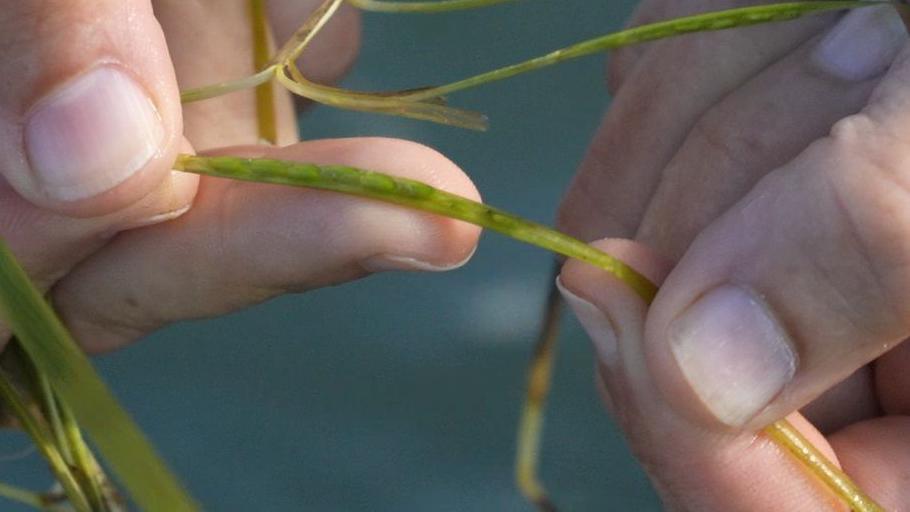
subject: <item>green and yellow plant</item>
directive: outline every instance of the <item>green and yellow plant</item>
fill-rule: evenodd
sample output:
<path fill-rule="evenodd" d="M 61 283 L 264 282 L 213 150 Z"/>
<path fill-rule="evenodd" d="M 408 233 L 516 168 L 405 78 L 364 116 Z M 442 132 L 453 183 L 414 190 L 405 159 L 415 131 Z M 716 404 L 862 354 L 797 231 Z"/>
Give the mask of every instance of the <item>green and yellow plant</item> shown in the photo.
<path fill-rule="evenodd" d="M 120 406 L 4 244 L 0 240 L 0 315 L 16 335 L 0 361 L 0 396 L 18 426 L 28 433 L 49 465 L 62 490 L 55 493 L 37 493 L 1 484 L 1 496 L 45 510 L 113 511 L 126 509 L 130 501 L 143 511 L 187 511 L 200 509 L 162 462 L 137 427 Z M 390 92 L 357 92 L 309 82 L 295 62 L 345 0 L 326 0 L 274 54 L 263 0 L 250 0 L 250 24 L 254 41 L 255 75 L 182 92 L 183 102 L 199 101 L 249 88 L 256 88 L 259 134 L 264 141 L 275 141 L 277 131 L 272 81 L 311 101 L 340 108 L 410 118 L 483 131 L 487 119 L 481 114 L 448 105 L 447 97 L 453 93 L 577 58 L 635 44 L 695 32 L 733 29 L 752 24 L 780 22 L 818 13 L 890 4 L 906 15 L 904 5 L 886 0 L 797 1 L 712 12 L 635 27 L 572 45 L 549 54 L 441 86 Z M 472 223 L 565 257 L 578 259 L 613 274 L 647 302 L 654 298 L 658 287 L 622 261 L 564 234 L 496 208 L 445 192 L 420 182 L 349 167 L 227 156 L 211 157 L 180 155 L 174 165 L 175 170 L 223 178 L 320 189 L 391 203 Z M 544 406 L 549 388 L 559 306 L 558 294 L 551 292 L 544 326 L 530 365 L 527 398 L 518 433 L 516 480 L 523 494 L 541 510 L 556 510 L 536 476 Z M 783 419 L 767 427 L 764 433 L 792 455 L 809 473 L 855 511 L 875 511 L 881 508 Z M 389 13 L 430 13 L 490 6 L 512 0 L 450 0 L 420 1 L 346 0 L 358 8 Z M 82 436 L 83 429 L 114 478 L 109 479 Z M 115 489 L 115 481 L 126 493 Z"/>

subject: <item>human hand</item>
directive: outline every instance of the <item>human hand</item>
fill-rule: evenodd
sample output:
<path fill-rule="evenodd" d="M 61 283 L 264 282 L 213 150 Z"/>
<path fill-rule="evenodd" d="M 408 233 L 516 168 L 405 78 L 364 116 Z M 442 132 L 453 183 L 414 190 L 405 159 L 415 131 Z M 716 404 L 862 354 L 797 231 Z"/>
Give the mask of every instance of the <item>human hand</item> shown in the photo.
<path fill-rule="evenodd" d="M 471 255 L 478 231 L 463 224 L 386 205 L 323 193 L 206 178 L 170 171 L 177 152 L 213 151 L 359 166 L 420 179 L 453 192 L 476 197 L 474 186 L 452 163 L 430 149 L 401 141 L 369 139 L 306 142 L 281 148 L 247 146 L 258 143 L 253 92 L 247 91 L 181 107 L 177 90 L 249 75 L 253 70 L 247 0 L 188 2 L 173 0 L 32 0 L 9 3 L 0 14 L 0 44 L 6 55 L 0 64 L 0 174 L 0 232 L 36 283 L 49 294 L 61 315 L 85 348 L 95 351 L 112 349 L 165 324 L 183 319 L 221 314 L 287 291 L 300 291 L 390 269 L 440 270 L 458 265 Z M 359 20 L 352 10 L 340 12 L 305 54 L 301 68 L 315 81 L 336 79 L 353 60 L 359 41 Z M 318 1 L 271 1 L 272 21 L 278 40 L 289 35 Z M 288 144 L 297 140 L 291 99 L 278 89 L 279 143 Z"/>
<path fill-rule="evenodd" d="M 906 437 L 910 434 L 910 346 L 898 344 L 910 335 L 910 206 L 907 132 L 910 123 L 910 50 L 900 18 L 888 7 L 872 7 L 848 15 L 700 35 L 654 44 L 616 56 L 610 73 L 615 100 L 562 207 L 560 225 L 587 239 L 606 237 L 635 238 L 637 242 L 613 240 L 598 243 L 663 286 L 650 310 L 621 283 L 584 264 L 569 262 L 560 279 L 575 312 L 594 340 L 606 399 L 669 508 L 676 510 L 817 510 L 836 505 L 834 499 L 768 439 L 755 432 L 785 415 L 889 511 L 910 502 L 906 481 L 910 466 Z M 734 6 L 731 1 L 671 2 L 656 0 L 642 3 L 636 22 Z"/>

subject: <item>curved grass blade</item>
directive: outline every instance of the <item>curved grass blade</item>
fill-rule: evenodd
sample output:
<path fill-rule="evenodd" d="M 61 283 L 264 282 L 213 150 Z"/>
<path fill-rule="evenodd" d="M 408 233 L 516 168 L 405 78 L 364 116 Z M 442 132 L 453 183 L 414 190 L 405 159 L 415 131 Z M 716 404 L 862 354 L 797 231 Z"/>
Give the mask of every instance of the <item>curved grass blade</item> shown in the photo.
<path fill-rule="evenodd" d="M 93 512 L 90 504 L 70 466 L 63 455 L 53 441 L 53 434 L 48 427 L 30 410 L 28 405 L 4 370 L 0 375 L 0 396 L 16 416 L 22 428 L 30 437 L 48 464 L 53 474 L 64 490 L 73 508 L 78 512 Z"/>
<path fill-rule="evenodd" d="M 0 240 L 0 314 L 8 323 L 39 372 L 47 376 L 54 390 L 67 405 L 140 508 L 146 511 L 196 511 L 198 507 L 181 487 L 156 454 L 150 444 L 102 381 L 83 352 L 79 349 L 50 307 L 31 283 L 5 244 Z"/>
<path fill-rule="evenodd" d="M 335 13 L 345 0 L 325 0 L 320 6 L 315 9 L 301 27 L 299 27 L 289 39 L 278 51 L 272 59 L 270 64 L 283 65 L 295 61 L 302 52 Z"/>
<path fill-rule="evenodd" d="M 786 21 L 812 14 L 893 3 L 905 15 L 906 9 L 890 0 L 803 1 L 754 6 L 698 14 L 631 28 L 578 43 L 542 56 L 437 87 L 426 87 L 410 91 L 358 92 L 319 85 L 299 78 L 293 62 L 337 10 L 343 0 L 326 0 L 280 49 L 266 68 L 251 76 L 183 91 L 180 99 L 185 103 L 209 98 L 252 87 L 257 87 L 274 78 L 294 93 L 320 103 L 340 108 L 400 116 L 480 130 L 485 129 L 486 119 L 480 114 L 450 107 L 442 107 L 443 97 L 451 93 L 505 79 L 577 58 L 650 41 L 696 32 L 717 31 L 758 24 Z M 372 0 L 354 0 L 364 5 L 403 5 L 425 6 L 429 4 L 448 5 L 466 5 L 471 1 L 479 1 L 483 5 L 492 5 L 491 0 L 456 0 L 429 2 L 388 2 Z M 499 3 L 509 0 L 494 0 Z"/>
<path fill-rule="evenodd" d="M 417 101 L 436 96 L 443 96 L 454 92 L 505 79 L 580 57 L 642 43 L 697 32 L 716 31 L 760 24 L 793 20 L 810 14 L 888 4 L 888 0 L 849 0 L 845 1 L 805 1 L 745 7 L 688 16 L 635 27 L 581 42 L 545 55 L 448 84 L 403 96 L 403 98 Z"/>
<path fill-rule="evenodd" d="M 434 98 L 416 101 L 412 100 L 402 100 L 400 94 L 391 94 L 357 93 L 318 84 L 309 81 L 302 77 L 292 64 L 278 72 L 278 80 L 293 93 L 316 102 L 345 109 L 403 117 L 481 131 L 487 129 L 487 118 L 480 113 L 447 106 Z"/>
<path fill-rule="evenodd" d="M 550 499 L 539 477 L 538 470 L 546 407 L 552 384 L 553 368 L 559 335 L 559 328 L 565 307 L 562 296 L 555 284 L 561 269 L 561 262 L 554 261 L 551 284 L 543 312 L 542 321 L 527 370 L 525 396 L 517 431 L 514 470 L 515 483 L 523 496 L 541 512 L 556 512 L 556 507 Z"/>
<path fill-rule="evenodd" d="M 371 0 L 347 0 L 350 4 L 360 9 L 374 12 L 397 13 L 434 13 L 481 8 L 517 0 L 452 0 L 418 1 L 403 2 L 399 1 Z"/>
<path fill-rule="evenodd" d="M 41 510 L 47 510 L 45 499 L 41 494 L 15 486 L 0 482 L 0 497 L 1 497 Z"/>
<path fill-rule="evenodd" d="M 532 222 L 499 209 L 440 190 L 421 182 L 346 166 L 313 164 L 267 159 L 251 159 L 235 157 L 208 157 L 180 154 L 173 169 L 206 175 L 233 179 L 328 190 L 379 200 L 462 220 L 569 257 L 590 263 L 611 273 L 636 291 L 643 299 L 650 301 L 656 293 L 656 286 L 639 273 L 621 261 L 583 242 L 538 223 Z"/>
<path fill-rule="evenodd" d="M 217 97 L 230 93 L 259 86 L 272 80 L 275 74 L 275 67 L 270 67 L 249 76 L 238 79 L 185 90 L 180 93 L 181 103 L 189 103 Z"/>
<path fill-rule="evenodd" d="M 205 157 L 180 154 L 173 169 L 211 176 L 248 181 L 328 190 L 392 203 L 461 220 L 502 233 L 507 236 L 596 266 L 612 274 L 631 288 L 647 303 L 651 303 L 657 292 L 657 286 L 625 263 L 585 243 L 543 225 L 526 220 L 504 211 L 435 188 L 422 182 L 344 166 L 312 164 L 268 159 L 252 159 L 236 157 Z M 881 509 L 843 473 L 805 440 L 793 435 L 796 430 L 785 420 L 781 420 L 766 428 L 765 433 L 809 468 L 825 486 L 859 512 L 877 512 Z M 532 421 L 526 432 L 529 437 L 523 446 L 534 448 L 535 427 Z M 530 478 L 530 491 L 545 497 L 541 488 L 532 485 L 537 482 Z M 527 461 L 533 460 L 534 454 L 529 452 Z M 519 477 L 533 477 L 533 471 Z M 526 465 L 525 470 L 533 469 L 533 465 Z"/>

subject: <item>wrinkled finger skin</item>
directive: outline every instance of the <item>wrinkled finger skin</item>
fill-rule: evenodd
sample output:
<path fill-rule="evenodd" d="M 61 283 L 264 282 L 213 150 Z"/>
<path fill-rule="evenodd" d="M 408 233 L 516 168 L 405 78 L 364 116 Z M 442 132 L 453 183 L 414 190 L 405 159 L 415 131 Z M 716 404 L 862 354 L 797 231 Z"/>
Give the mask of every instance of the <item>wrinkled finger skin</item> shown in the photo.
<path fill-rule="evenodd" d="M 875 7 L 844 15 L 822 17 L 800 23 L 694 36 L 673 44 L 657 43 L 618 55 L 610 66 L 610 88 L 617 94 L 560 211 L 560 225 L 584 238 L 633 237 L 640 245 L 606 247 L 629 252 L 628 262 L 667 280 L 650 310 L 623 291 L 623 286 L 575 262 L 564 268 L 561 283 L 598 349 L 601 375 L 613 409 L 669 508 L 684 510 L 824 509 L 837 505 L 816 484 L 793 473 L 790 461 L 756 432 L 763 426 L 800 408 L 808 417 L 789 416 L 803 432 L 888 509 L 905 505 L 910 499 L 900 482 L 908 473 L 908 450 L 899 440 L 907 425 L 907 350 L 899 343 L 910 335 L 903 304 L 910 232 L 904 222 L 906 161 L 907 31 L 891 7 Z M 754 2 L 643 2 L 632 23 L 696 11 L 734 7 Z M 755 494 L 755 489 L 776 489 L 773 496 Z"/>
<path fill-rule="evenodd" d="M 5 57 L 0 63 L 0 75 L 10 78 L 0 88 L 0 233 L 41 290 L 49 290 L 78 266 L 106 247 L 119 233 L 172 220 L 186 213 L 196 199 L 198 177 L 169 170 L 177 153 L 230 145 L 259 143 L 253 92 L 245 91 L 186 108 L 180 104 L 179 90 L 183 87 L 240 77 L 253 71 L 248 1 L 238 0 L 222 2 L 30 0 L 10 3 L 0 14 L 0 41 Z M 359 41 L 359 19 L 353 9 L 343 9 L 303 60 L 308 72 L 319 81 L 333 81 L 353 62 Z M 269 4 L 275 20 L 274 33 L 283 38 L 319 3 L 315 1 L 274 1 Z M 279 142 L 290 143 L 297 139 L 293 106 L 286 92 L 278 92 Z M 8 338 L 0 325 L 0 345 Z"/>

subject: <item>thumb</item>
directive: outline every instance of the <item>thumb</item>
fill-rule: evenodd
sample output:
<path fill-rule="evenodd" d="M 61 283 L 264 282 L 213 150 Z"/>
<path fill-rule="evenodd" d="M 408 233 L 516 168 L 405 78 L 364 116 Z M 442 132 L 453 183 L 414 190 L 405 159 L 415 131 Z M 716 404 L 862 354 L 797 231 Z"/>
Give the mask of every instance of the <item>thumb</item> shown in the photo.
<path fill-rule="evenodd" d="M 0 64 L 0 141 L 0 171 L 8 183 L 24 198 L 36 206 L 68 215 L 97 216 L 120 210 L 144 197 L 166 178 L 176 154 L 182 129 L 178 89 L 165 41 L 148 0 L 28 0 L 6 4 L 0 17 L 0 46 L 5 50 Z"/>
<path fill-rule="evenodd" d="M 645 330 L 647 306 L 635 292 L 611 275 L 579 261 L 570 260 L 565 266 L 558 282 L 566 300 L 594 343 L 597 353 L 599 376 L 612 411 L 668 508 L 674 510 L 825 510 L 837 508 L 837 499 L 825 491 L 814 478 L 807 478 L 802 469 L 766 437 L 750 432 L 705 429 L 666 404 L 665 393 L 650 372 L 646 347 L 642 340 Z M 606 240 L 594 244 L 624 261 L 657 284 L 663 282 L 671 266 L 643 245 L 624 240 Z M 787 418 L 831 460 L 837 461 L 831 447 L 820 434 L 799 415 L 795 414 Z M 893 484 L 896 478 L 887 477 L 887 484 Z"/>
<path fill-rule="evenodd" d="M 644 341 L 650 370 L 664 394 L 679 411 L 708 425 L 755 430 L 801 407 L 910 335 L 910 144 L 910 51 L 905 48 L 862 112 L 838 122 L 829 136 L 816 142 L 793 161 L 769 175 L 742 200 L 702 232 L 667 279 L 647 318 Z"/>

